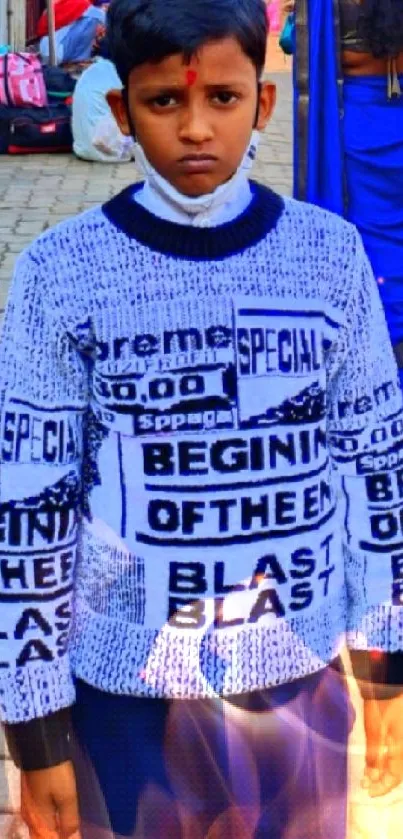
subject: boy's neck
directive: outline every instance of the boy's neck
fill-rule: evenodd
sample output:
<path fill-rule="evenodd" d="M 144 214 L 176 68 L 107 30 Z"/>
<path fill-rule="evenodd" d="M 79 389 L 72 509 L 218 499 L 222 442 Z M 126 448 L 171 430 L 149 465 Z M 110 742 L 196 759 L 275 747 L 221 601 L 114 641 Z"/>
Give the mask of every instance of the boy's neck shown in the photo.
<path fill-rule="evenodd" d="M 233 185 L 232 189 L 220 196 L 218 200 L 210 202 L 206 200 L 205 204 L 200 204 L 197 209 L 189 203 L 190 199 L 184 196 L 182 201 L 173 200 L 172 195 L 165 193 L 162 189 L 157 189 L 156 185 L 147 179 L 142 188 L 135 195 L 135 200 L 147 210 L 158 217 L 175 223 L 189 225 L 195 227 L 212 227 L 232 221 L 244 212 L 251 200 L 252 196 L 250 185 L 247 177 L 244 173 Z"/>
<path fill-rule="evenodd" d="M 146 179 L 143 188 L 135 194 L 135 200 L 155 215 L 165 220 L 197 227 L 213 227 L 233 220 L 243 213 L 251 201 L 252 195 L 248 179 L 248 175 L 254 161 L 259 138 L 257 132 L 253 132 L 249 146 L 238 169 L 229 181 L 219 186 L 211 193 L 194 198 L 189 197 L 179 192 L 158 173 L 151 165 L 147 159 L 141 146 L 136 144 L 135 154 L 136 164 Z"/>

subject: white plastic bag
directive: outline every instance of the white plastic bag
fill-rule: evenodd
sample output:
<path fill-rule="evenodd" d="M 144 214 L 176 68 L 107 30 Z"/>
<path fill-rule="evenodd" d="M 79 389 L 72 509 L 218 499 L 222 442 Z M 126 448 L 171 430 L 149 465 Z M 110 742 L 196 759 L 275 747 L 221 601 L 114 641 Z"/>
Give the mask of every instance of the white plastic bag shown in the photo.
<path fill-rule="evenodd" d="M 96 124 L 92 140 L 93 144 L 96 149 L 112 159 L 122 161 L 128 161 L 134 158 L 134 144 L 132 138 L 126 136 L 122 134 L 112 114 L 103 116 Z"/>

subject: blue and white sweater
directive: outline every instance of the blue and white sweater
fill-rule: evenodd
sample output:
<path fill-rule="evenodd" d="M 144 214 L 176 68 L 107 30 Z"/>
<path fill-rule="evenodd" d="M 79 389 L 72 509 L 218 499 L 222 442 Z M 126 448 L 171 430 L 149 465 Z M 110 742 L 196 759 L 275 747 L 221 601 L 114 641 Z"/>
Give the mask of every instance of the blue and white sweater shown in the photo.
<path fill-rule="evenodd" d="M 74 703 L 74 675 L 106 691 L 137 696 L 185 698 L 240 693 L 283 683 L 317 671 L 338 654 L 347 636 L 351 649 L 403 650 L 402 594 L 403 590 L 403 416 L 397 373 L 375 281 L 355 229 L 336 217 L 252 184 L 253 200 L 239 217 L 214 229 L 193 228 L 157 218 L 133 200 L 133 186 L 102 207 L 91 210 L 43 234 L 17 261 L 1 342 L 0 667 L 0 698 L 3 721 L 18 723 L 43 717 Z"/>

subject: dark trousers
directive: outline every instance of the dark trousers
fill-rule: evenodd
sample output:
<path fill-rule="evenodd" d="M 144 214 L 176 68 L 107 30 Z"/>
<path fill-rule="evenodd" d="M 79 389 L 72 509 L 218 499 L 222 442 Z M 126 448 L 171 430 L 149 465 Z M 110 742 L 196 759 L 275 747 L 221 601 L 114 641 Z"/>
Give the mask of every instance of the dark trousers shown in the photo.
<path fill-rule="evenodd" d="M 319 673 L 280 687 L 226 700 L 161 700 L 116 696 L 98 691 L 81 682 L 77 682 L 77 703 L 74 710 L 75 752 L 83 839 L 108 839 L 112 837 L 134 837 L 138 839 L 346 839 L 347 743 L 353 720 L 353 713 L 343 679 L 334 669 L 326 668 Z"/>

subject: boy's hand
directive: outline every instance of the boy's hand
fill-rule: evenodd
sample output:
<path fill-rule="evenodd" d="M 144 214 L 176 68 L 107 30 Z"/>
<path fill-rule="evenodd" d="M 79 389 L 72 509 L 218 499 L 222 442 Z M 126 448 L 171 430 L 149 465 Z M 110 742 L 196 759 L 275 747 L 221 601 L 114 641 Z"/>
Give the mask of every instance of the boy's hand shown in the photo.
<path fill-rule="evenodd" d="M 403 781 L 403 694 L 394 698 L 381 700 L 369 699 L 364 700 L 364 722 L 366 737 L 366 766 L 362 786 L 367 789 L 371 797 L 378 797 L 388 793 Z"/>
<path fill-rule="evenodd" d="M 57 766 L 46 769 L 21 773 L 21 815 L 29 830 L 30 839 L 80 839 L 79 826 L 79 817 L 75 776 L 73 766 L 69 760 Z"/>

